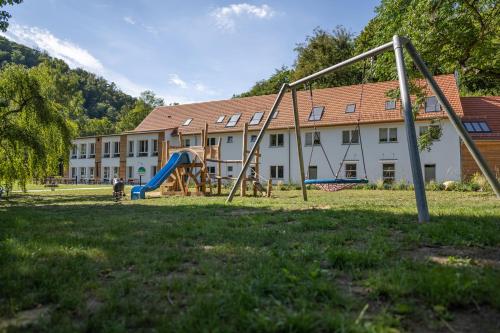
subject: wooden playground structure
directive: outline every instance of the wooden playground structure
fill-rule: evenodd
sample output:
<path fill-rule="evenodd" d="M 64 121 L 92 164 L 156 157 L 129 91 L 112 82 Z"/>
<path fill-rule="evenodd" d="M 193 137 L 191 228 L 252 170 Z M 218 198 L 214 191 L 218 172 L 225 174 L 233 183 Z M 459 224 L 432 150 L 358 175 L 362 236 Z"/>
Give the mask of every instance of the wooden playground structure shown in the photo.
<path fill-rule="evenodd" d="M 178 132 L 179 146 L 172 146 L 169 141 L 162 142 L 161 167 L 166 165 L 172 154 L 179 152 L 188 152 L 191 158 L 189 163 L 185 163 L 178 166 L 175 170 L 160 187 L 160 193 L 165 196 L 172 195 L 181 195 L 185 196 L 196 195 L 222 195 L 223 181 L 235 181 L 237 177 L 222 176 L 222 164 L 233 164 L 242 166 L 246 163 L 250 151 L 248 149 L 248 124 L 245 122 L 242 139 L 242 158 L 237 160 L 225 160 L 221 158 L 222 144 L 222 140 L 220 136 L 216 145 L 209 145 L 208 138 L 208 123 L 205 123 L 205 128 L 201 130 L 200 136 L 201 140 L 201 145 L 184 147 L 183 133 Z M 250 185 L 253 196 L 257 196 L 259 193 L 270 198 L 272 189 L 272 182 L 268 179 L 265 189 L 260 180 L 260 160 L 261 156 L 258 147 L 250 164 L 251 171 L 250 175 L 243 178 L 240 184 L 240 194 L 242 197 L 247 195 L 249 185 Z M 209 163 L 215 164 L 216 168 L 216 174 L 210 174 L 208 170 Z M 215 194 L 213 185 L 215 185 Z"/>

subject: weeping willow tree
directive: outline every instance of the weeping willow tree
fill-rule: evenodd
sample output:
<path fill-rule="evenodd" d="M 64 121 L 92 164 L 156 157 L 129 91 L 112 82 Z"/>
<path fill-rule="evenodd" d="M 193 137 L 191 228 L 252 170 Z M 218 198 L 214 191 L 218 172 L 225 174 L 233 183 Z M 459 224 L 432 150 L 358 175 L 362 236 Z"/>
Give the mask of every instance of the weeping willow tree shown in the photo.
<path fill-rule="evenodd" d="M 24 190 L 27 182 L 34 178 L 38 178 L 57 173 L 60 162 L 67 163 L 67 153 L 71 144 L 71 140 L 75 132 L 75 126 L 69 119 L 68 114 L 69 96 L 64 90 L 64 76 L 57 76 L 57 68 L 53 68 L 48 62 L 29 69 L 19 65 L 5 65 L 0 72 L 0 183 L 9 188 L 17 182 Z"/>

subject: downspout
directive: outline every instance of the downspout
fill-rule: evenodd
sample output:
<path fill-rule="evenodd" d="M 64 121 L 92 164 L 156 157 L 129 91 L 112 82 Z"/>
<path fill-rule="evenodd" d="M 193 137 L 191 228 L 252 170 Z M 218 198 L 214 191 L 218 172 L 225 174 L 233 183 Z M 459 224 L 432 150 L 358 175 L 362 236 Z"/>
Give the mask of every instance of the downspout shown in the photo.
<path fill-rule="evenodd" d="M 288 185 L 292 184 L 291 183 L 291 147 L 290 127 L 289 126 L 287 130 L 288 132 L 288 164 L 289 168 L 288 175 Z"/>

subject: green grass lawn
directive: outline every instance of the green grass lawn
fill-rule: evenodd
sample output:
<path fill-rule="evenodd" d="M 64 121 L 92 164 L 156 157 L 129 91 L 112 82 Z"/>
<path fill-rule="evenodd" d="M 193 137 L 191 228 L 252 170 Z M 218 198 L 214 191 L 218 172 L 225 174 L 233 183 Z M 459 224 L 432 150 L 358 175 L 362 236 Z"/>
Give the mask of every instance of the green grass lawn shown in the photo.
<path fill-rule="evenodd" d="M 274 191 L 275 198 L 236 198 L 231 206 L 224 203 L 226 197 L 172 197 L 114 203 L 110 193 L 102 190 L 61 191 L 17 194 L 8 201 L 0 201 L 0 330 L 50 332 L 87 331 L 121 332 L 125 331 L 224 332 L 308 332 L 312 331 L 367 332 L 427 331 L 436 332 L 499 332 L 500 325 L 500 203 L 489 193 L 428 192 L 432 223 L 417 225 L 414 197 L 412 191 L 377 191 L 347 190 L 335 193 L 310 191 L 310 202 L 302 203 L 299 191 Z"/>

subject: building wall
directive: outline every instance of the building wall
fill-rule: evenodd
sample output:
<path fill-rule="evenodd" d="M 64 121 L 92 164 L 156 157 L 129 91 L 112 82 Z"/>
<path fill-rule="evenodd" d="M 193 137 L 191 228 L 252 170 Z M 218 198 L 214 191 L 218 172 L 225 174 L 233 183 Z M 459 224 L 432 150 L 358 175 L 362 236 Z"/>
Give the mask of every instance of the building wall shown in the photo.
<path fill-rule="evenodd" d="M 403 123 L 387 123 L 385 124 L 366 124 L 361 126 L 361 136 L 364 151 L 367 177 L 372 183 L 382 178 L 382 164 L 387 163 L 395 163 L 395 180 L 412 181 L 405 127 Z M 261 145 L 260 181 L 265 181 L 271 177 L 271 166 L 283 166 L 283 178 L 273 180 L 296 183 L 300 181 L 295 134 L 294 128 L 282 130 L 271 130 L 266 133 Z M 452 126 L 446 119 L 441 123 L 443 135 L 440 140 L 433 144 L 431 151 L 425 151 L 420 153 L 423 170 L 425 165 L 435 165 L 436 181 L 459 180 L 461 176 L 460 145 L 458 136 Z M 122 149 L 121 154 L 126 154 L 126 163 L 125 178 L 138 179 L 137 169 L 144 166 L 146 173 L 141 180 L 148 181 L 153 175 L 153 166 L 158 166 L 161 160 L 160 149 L 161 135 L 157 133 L 146 134 L 127 134 L 126 152 Z M 342 130 L 354 130 L 356 126 L 318 127 L 321 141 L 335 174 L 339 169 L 340 164 L 348 146 L 342 143 Z M 332 173 L 320 146 L 305 146 L 306 142 L 305 138 L 307 131 L 312 133 L 313 129 L 302 129 L 302 139 L 305 170 L 307 175 L 309 163 L 317 168 L 317 178 L 333 178 Z M 216 143 L 221 137 L 221 158 L 227 160 L 239 160 L 242 156 L 242 132 L 209 134 L 207 138 L 215 138 Z M 346 162 L 356 164 L 358 178 L 365 178 L 360 144 L 352 144 L 346 157 Z M 379 128 L 397 128 L 397 143 L 379 143 Z M 222 176 L 237 177 L 241 169 L 240 164 L 222 164 Z M 139 140 L 148 140 L 149 144 L 148 156 L 138 157 Z M 271 147 L 270 138 L 272 134 L 283 134 L 283 147 Z M 120 158 L 102 158 L 102 167 L 108 166 L 111 168 L 120 166 Z M 163 135 L 166 141 L 175 146 L 179 145 L 177 134 L 173 136 L 171 131 L 166 131 Z M 183 141 L 189 140 L 191 145 L 201 145 L 200 134 L 195 135 L 183 135 Z M 113 142 L 120 141 L 120 136 L 102 137 L 103 152 L 105 142 L 112 142 L 111 149 L 113 150 Z M 151 155 L 154 139 L 159 139 L 158 156 Z M 251 137 L 258 134 L 257 130 L 250 129 L 248 135 L 248 150 L 252 147 Z M 134 156 L 128 157 L 128 141 L 134 141 Z M 430 122 L 417 122 L 416 127 L 418 136 L 420 126 L 427 126 Z M 340 177 L 345 178 L 345 163 L 340 170 Z M 87 161 L 71 160 L 70 167 L 75 163 L 79 165 Z M 133 167 L 133 174 L 130 178 L 128 167 Z M 208 166 L 216 168 L 216 163 L 208 163 Z M 76 142 L 90 139 L 77 139 Z"/>
<path fill-rule="evenodd" d="M 500 140 L 476 140 L 475 142 L 477 146 L 491 167 L 498 178 L 500 177 Z M 460 146 L 461 151 L 462 161 L 462 176 L 464 180 L 468 179 L 475 173 L 480 172 L 480 170 L 476 163 L 470 154 L 466 146 L 462 142 Z"/>
<path fill-rule="evenodd" d="M 96 138 L 81 138 L 77 139 L 73 142 L 77 147 L 77 153 L 76 158 L 71 157 L 72 153 L 70 150 L 70 159 L 67 178 L 76 178 L 79 182 L 90 178 L 90 168 L 93 168 L 94 172 L 94 179 L 96 171 L 95 166 L 95 158 L 90 158 L 90 143 L 96 144 Z M 81 155 L 82 150 L 81 149 L 82 144 L 86 146 L 86 156 L 83 158 Z M 86 176 L 82 177 L 82 169 L 86 170 L 85 171 L 85 175 Z M 75 176 L 74 171 L 77 171 Z"/>

